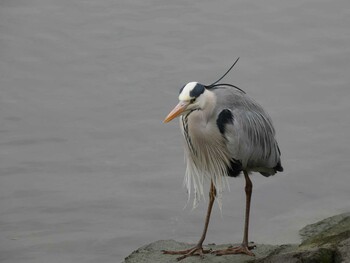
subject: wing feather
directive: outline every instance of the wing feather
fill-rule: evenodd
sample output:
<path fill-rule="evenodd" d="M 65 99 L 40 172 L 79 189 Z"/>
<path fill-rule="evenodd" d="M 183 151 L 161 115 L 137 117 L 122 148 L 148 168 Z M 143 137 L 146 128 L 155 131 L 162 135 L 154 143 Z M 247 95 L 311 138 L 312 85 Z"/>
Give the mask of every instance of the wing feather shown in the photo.
<path fill-rule="evenodd" d="M 218 105 L 223 105 L 223 108 L 218 109 L 219 113 L 225 110 L 230 110 L 233 116 L 232 122 L 227 122 L 225 126 L 225 131 L 224 135 L 226 139 L 226 145 L 233 159 L 238 160 L 242 163 L 243 169 L 265 173 L 264 175 L 270 175 L 276 172 L 276 168 L 280 162 L 280 154 L 277 142 L 275 138 L 275 131 L 270 117 L 259 104 L 247 95 L 236 90 L 225 87 L 224 89 L 218 89 L 214 91 L 219 101 Z"/>

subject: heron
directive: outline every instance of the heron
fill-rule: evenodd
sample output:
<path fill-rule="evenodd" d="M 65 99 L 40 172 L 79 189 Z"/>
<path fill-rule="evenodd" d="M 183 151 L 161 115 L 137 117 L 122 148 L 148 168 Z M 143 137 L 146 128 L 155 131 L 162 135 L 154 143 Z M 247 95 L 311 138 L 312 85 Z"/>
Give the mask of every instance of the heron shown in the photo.
<path fill-rule="evenodd" d="M 267 112 L 253 98 L 249 96 L 241 89 L 234 85 L 225 83 L 219 83 L 234 66 L 237 62 L 239 57 L 224 75 L 210 85 L 205 85 L 198 82 L 189 82 L 180 89 L 179 96 L 179 102 L 164 120 L 165 124 L 179 116 L 181 130 L 184 138 L 186 169 L 184 183 L 187 188 L 188 194 L 194 189 L 194 208 L 203 195 L 204 183 L 210 181 L 209 199 L 203 232 L 197 244 L 191 248 L 179 251 L 163 250 L 164 254 L 181 255 L 176 260 L 181 260 L 187 257 L 198 255 L 202 257 L 207 253 L 212 253 L 218 255 L 243 254 L 254 256 L 253 248 L 248 241 L 250 206 L 253 186 L 250 177 L 251 173 L 256 172 L 268 177 L 284 170 L 281 164 L 281 153 L 275 137 L 275 130 L 271 119 Z M 225 249 L 211 251 L 202 247 L 206 236 L 212 209 L 215 199 L 221 205 L 221 195 L 227 183 L 227 178 L 236 177 L 243 173 L 245 180 L 245 190 L 246 202 L 243 241 L 239 246 L 231 246 Z"/>

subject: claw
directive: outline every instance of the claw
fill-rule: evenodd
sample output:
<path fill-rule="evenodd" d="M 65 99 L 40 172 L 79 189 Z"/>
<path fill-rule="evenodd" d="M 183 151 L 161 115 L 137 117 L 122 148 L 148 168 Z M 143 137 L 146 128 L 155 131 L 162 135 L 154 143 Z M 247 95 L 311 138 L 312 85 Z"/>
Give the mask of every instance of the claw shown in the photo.
<path fill-rule="evenodd" d="M 220 250 L 216 250 L 210 253 L 217 255 L 218 256 L 234 254 L 245 254 L 251 256 L 255 256 L 253 252 L 249 251 L 257 246 L 253 245 L 254 246 L 248 246 L 240 245 L 242 246 L 232 247 L 232 246 L 226 249 Z"/>
<path fill-rule="evenodd" d="M 183 255 L 179 257 L 178 256 L 177 261 L 179 261 L 188 257 L 193 256 L 199 256 L 202 258 L 204 258 L 204 254 L 211 253 L 212 250 L 210 249 L 205 250 L 202 246 L 196 246 L 194 247 L 186 250 L 176 251 L 172 251 L 162 250 L 163 254 L 179 255 Z"/>

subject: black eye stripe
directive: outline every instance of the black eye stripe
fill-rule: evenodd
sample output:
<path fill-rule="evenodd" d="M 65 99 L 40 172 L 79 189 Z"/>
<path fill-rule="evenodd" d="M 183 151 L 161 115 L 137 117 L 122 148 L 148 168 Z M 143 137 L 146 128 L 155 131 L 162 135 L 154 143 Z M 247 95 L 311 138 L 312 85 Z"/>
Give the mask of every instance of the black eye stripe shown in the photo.
<path fill-rule="evenodd" d="M 201 84 L 197 83 L 195 87 L 191 90 L 189 95 L 192 97 L 198 98 L 196 97 L 199 97 L 203 92 L 204 94 L 205 87 Z"/>

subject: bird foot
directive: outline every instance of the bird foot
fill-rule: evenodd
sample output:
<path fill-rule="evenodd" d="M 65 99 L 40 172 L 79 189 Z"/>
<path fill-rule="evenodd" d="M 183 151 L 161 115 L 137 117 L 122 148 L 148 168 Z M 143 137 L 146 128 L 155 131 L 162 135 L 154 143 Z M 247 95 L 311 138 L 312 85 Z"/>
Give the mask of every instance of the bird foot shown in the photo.
<path fill-rule="evenodd" d="M 230 247 L 226 249 L 221 250 L 217 250 L 210 252 L 218 256 L 234 254 L 245 254 L 251 256 L 255 256 L 253 252 L 249 251 L 257 246 L 253 245 L 253 246 L 242 245 L 240 246 L 234 247 Z"/>
<path fill-rule="evenodd" d="M 201 245 L 198 245 L 194 247 L 186 250 L 174 251 L 162 250 L 163 254 L 179 255 L 183 255 L 179 257 L 178 256 L 177 261 L 179 261 L 188 257 L 193 256 L 200 256 L 202 259 L 204 256 L 204 254 L 211 253 L 212 250 L 210 249 L 205 250 Z"/>

